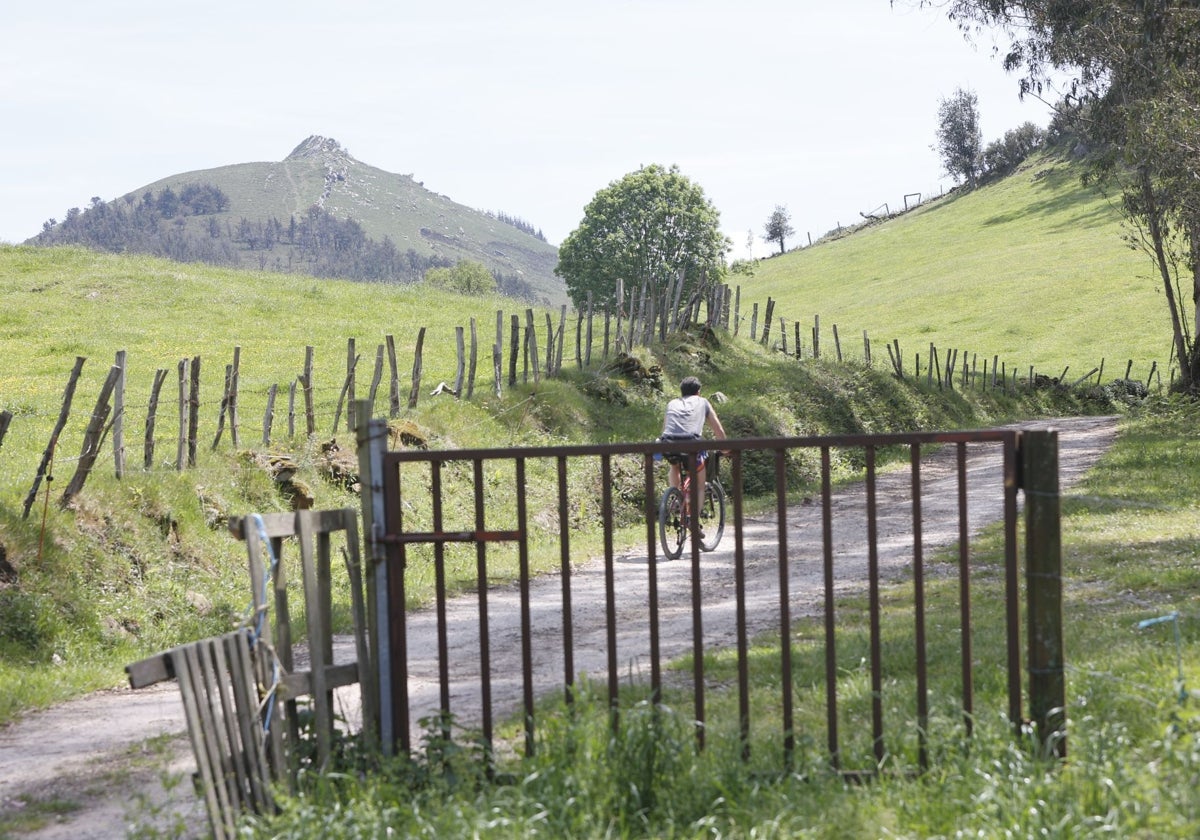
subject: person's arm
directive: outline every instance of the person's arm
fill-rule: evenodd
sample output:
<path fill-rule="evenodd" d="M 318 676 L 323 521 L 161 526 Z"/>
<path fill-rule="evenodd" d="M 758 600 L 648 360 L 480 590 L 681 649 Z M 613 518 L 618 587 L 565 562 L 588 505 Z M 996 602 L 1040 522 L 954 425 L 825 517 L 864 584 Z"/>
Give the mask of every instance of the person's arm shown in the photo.
<path fill-rule="evenodd" d="M 711 403 L 708 403 L 705 421 L 713 433 L 715 438 L 720 439 L 726 438 L 726 433 Z"/>

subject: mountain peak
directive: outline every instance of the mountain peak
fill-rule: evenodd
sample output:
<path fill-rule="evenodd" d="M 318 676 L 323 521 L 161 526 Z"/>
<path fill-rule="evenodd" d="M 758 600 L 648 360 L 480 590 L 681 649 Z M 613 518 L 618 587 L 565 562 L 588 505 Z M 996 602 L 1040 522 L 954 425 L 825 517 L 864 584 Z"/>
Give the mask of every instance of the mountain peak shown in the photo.
<path fill-rule="evenodd" d="M 313 157 L 329 157 L 350 158 L 349 154 L 334 138 L 328 138 L 318 135 L 312 135 L 307 138 L 292 151 L 285 160 L 295 160 Z"/>

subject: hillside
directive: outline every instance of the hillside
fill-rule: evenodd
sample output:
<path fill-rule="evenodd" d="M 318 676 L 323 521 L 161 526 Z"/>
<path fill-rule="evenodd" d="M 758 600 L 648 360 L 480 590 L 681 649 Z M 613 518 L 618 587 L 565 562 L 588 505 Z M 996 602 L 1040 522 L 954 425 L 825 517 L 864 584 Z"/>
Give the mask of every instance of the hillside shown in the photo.
<path fill-rule="evenodd" d="M 517 226 L 488 213 L 469 208 L 431 190 L 409 175 L 390 173 L 357 160 L 334 140 L 313 135 L 302 142 L 281 161 L 244 163 L 174 174 L 132 190 L 112 203 L 133 208 L 146 194 L 157 196 L 168 188 L 178 195 L 190 185 L 212 185 L 229 198 L 228 206 L 218 212 L 179 215 L 170 221 L 175 230 L 202 243 L 218 230 L 234 241 L 236 263 L 244 268 L 290 271 L 302 261 L 281 237 L 270 238 L 267 246 L 255 241 L 251 231 L 275 221 L 284 232 L 293 220 L 302 220 L 314 207 L 338 220 L 353 219 L 367 236 L 381 244 L 387 238 L 401 256 L 411 251 L 418 257 L 448 265 L 463 259 L 481 262 L 494 272 L 528 285 L 533 300 L 554 305 L 566 302 L 565 286 L 553 273 L 557 260 L 557 249 L 530 231 L 533 225 Z M 53 240 L 52 230 L 29 241 L 39 245 Z"/>
<path fill-rule="evenodd" d="M 20 677 L 38 698 L 13 702 L 36 703 L 119 679 L 119 665 L 182 637 L 221 626 L 243 597 L 239 553 L 218 526 L 228 512 L 277 509 L 287 504 L 253 452 L 289 453 L 322 507 L 355 503 L 344 488 L 326 485 L 318 445 L 346 432 L 333 430 L 351 338 L 357 340 L 362 397 L 377 347 L 394 336 L 403 394 L 409 391 L 418 331 L 425 330 L 422 402 L 401 416 L 434 445 L 443 447 L 648 438 L 657 433 L 663 395 L 626 387 L 620 373 L 576 367 L 573 318 L 567 326 L 565 377 L 507 388 L 497 400 L 484 385 L 471 400 L 427 396 L 440 380 L 454 381 L 455 331 L 476 324 L 483 349 L 490 347 L 498 311 L 508 338 L 510 317 L 525 307 L 503 298 L 465 298 L 417 284 L 395 286 L 225 269 L 78 249 L 0 246 L 0 410 L 13 413 L 0 456 L 0 629 L 0 683 Z M 1048 402 L 1050 391 L 1023 403 L 985 395 L 966 397 L 891 376 L 879 345 L 897 337 L 907 353 L 932 341 L 951 346 L 961 341 L 982 354 L 1009 352 L 1022 363 L 1084 372 L 1098 354 L 1109 354 L 1105 382 L 1125 373 L 1116 359 L 1134 358 L 1142 376 L 1161 335 L 1154 296 L 1138 275 L 1138 257 L 1120 248 L 1118 224 L 1106 203 L 1080 189 L 1069 165 L 1045 164 L 970 195 L 941 202 L 834 242 L 759 263 L 754 277 L 734 276 L 744 304 L 776 297 L 778 317 L 809 319 L 819 313 L 825 333 L 837 323 L 848 351 L 859 331 L 868 328 L 877 346 L 874 369 L 830 360 L 797 362 L 748 339 L 719 332 L 717 348 L 686 342 L 657 350 L 644 361 L 662 365 L 667 382 L 699 369 L 709 389 L 732 395 L 721 414 L 731 435 L 742 437 L 981 426 L 1021 413 L 1078 410 L 1080 404 Z M 122 482 L 115 479 L 109 444 L 77 503 L 61 511 L 37 497 L 46 524 L 20 516 L 35 469 L 55 425 L 73 360 L 86 357 L 72 415 L 60 439 L 55 465 L 65 480 L 77 460 L 86 419 L 115 352 L 127 351 L 126 443 L 134 469 Z M 205 360 L 200 392 L 200 462 L 194 470 L 175 470 L 174 377 L 163 392 L 156 461 L 143 473 L 139 453 L 154 372 L 198 356 Z M 315 356 L 316 437 L 283 434 L 284 394 L 303 368 L 306 346 Z M 214 446 L 225 365 L 239 352 L 239 408 L 245 429 L 237 451 L 227 436 Z M 303 156 L 284 164 L 255 165 L 262 180 L 324 183 L 321 166 Z M 272 446 L 263 447 L 256 432 L 273 385 L 282 388 Z M 1136 331 L 1110 321 L 1112 299 L 1136 315 Z M 1075 300 L 1050 304 L 1045 295 L 1068 287 Z M 201 615 L 187 604 L 198 595 L 217 607 Z M 74 663 L 67 670 L 50 666 L 54 655 Z M 345 188 L 334 178 L 327 201 Z M 545 310 L 534 313 L 543 334 Z"/>
<path fill-rule="evenodd" d="M 877 354 L 887 361 L 883 343 L 898 339 L 910 368 L 914 351 L 926 358 L 931 341 L 941 350 L 957 348 L 1001 360 L 1024 374 L 1031 364 L 1038 372 L 1056 376 L 1069 365 L 1068 379 L 1080 378 L 1103 361 L 1105 380 L 1123 376 L 1127 362 L 1133 361 L 1133 378 L 1144 379 L 1155 361 L 1166 384 L 1170 354 L 1170 324 L 1160 282 L 1147 255 L 1126 246 L 1115 201 L 1080 184 L 1080 167 L 1057 155 L 1038 154 L 1009 177 L 971 192 L 953 193 L 906 214 L 866 226 L 852 234 L 757 262 L 752 277 L 740 278 L 744 297 L 763 305 L 769 296 L 777 301 L 775 316 L 800 321 L 805 334 L 818 315 L 827 336 L 833 323 L 839 326 L 843 344 L 861 356 L 861 332 L 868 331 Z"/>

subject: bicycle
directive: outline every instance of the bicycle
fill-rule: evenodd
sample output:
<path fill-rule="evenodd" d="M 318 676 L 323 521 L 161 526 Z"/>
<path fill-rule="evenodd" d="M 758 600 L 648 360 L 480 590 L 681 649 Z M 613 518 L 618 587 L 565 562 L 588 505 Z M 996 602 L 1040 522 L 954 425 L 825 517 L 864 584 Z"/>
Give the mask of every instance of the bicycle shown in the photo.
<path fill-rule="evenodd" d="M 690 510 L 692 473 L 687 468 L 687 455 L 680 453 L 667 453 L 663 456 L 668 462 L 681 464 L 681 487 L 667 487 L 661 498 L 658 515 L 660 540 L 665 556 L 669 559 L 676 559 L 681 556 L 684 544 L 691 530 Z M 719 546 L 725 526 L 726 495 L 719 478 L 720 453 L 712 453 L 705 462 L 705 485 L 697 520 L 700 532 L 699 546 L 702 551 L 711 552 Z"/>

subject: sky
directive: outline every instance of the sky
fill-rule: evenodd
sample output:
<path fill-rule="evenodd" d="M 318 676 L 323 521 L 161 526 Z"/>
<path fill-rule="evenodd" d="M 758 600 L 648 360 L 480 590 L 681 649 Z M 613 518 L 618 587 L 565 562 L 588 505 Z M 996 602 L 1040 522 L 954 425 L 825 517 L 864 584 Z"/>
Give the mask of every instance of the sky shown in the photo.
<path fill-rule="evenodd" d="M 18 243 L 38 233 L 44 222 L 99 198 L 108 201 L 170 175 L 238 163 L 282 160 L 310 134 L 333 138 L 362 163 L 413 177 L 460 204 L 522 218 L 557 245 L 578 225 L 595 193 L 645 164 L 677 165 L 717 209 L 734 257 L 762 257 L 778 247 L 762 240 L 764 226 L 775 206 L 785 206 L 795 231 L 789 249 L 884 207 L 903 207 L 906 194 L 936 195 L 953 185 L 933 146 L 939 103 L 960 88 L 976 92 L 985 144 L 1027 121 L 1046 127 L 1051 108 L 1036 99 L 1019 100 L 1017 78 L 1003 73 L 990 36 L 972 45 L 937 9 L 916 10 L 908 0 L 776 0 L 421 0 L 200 0 L 56 0 L 11 0 L 0 14 L 0 242 Z"/>

